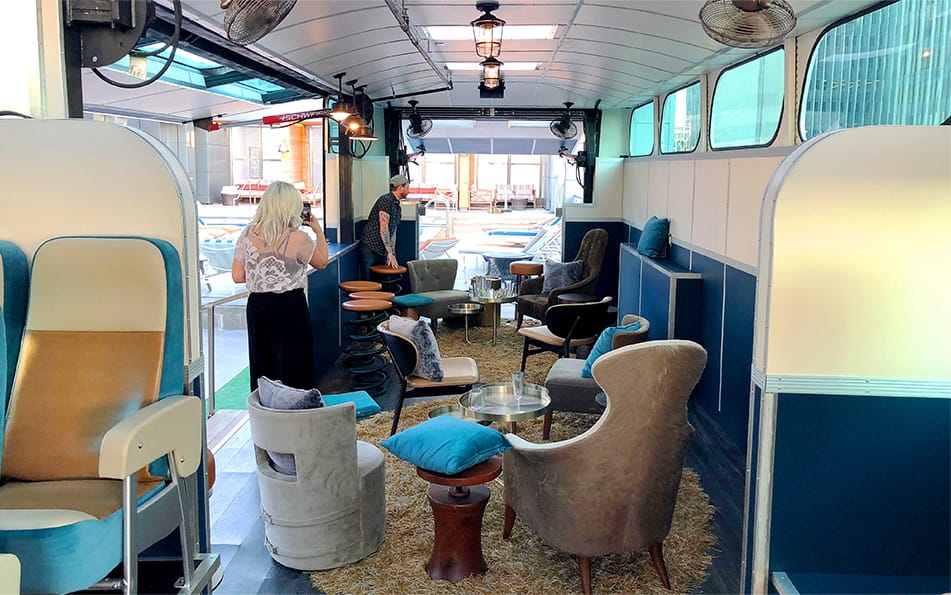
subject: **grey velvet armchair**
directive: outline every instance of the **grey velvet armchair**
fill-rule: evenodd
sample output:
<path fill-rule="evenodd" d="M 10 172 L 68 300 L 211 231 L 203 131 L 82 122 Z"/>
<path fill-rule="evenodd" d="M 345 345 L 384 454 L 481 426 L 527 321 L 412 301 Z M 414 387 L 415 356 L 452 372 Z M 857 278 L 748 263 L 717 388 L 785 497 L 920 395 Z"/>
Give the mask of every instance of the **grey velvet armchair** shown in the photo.
<path fill-rule="evenodd" d="M 604 415 L 586 432 L 569 440 L 546 444 L 532 444 L 511 433 L 507 436 L 513 447 L 503 454 L 505 518 L 502 538 L 509 538 L 517 516 L 549 546 L 577 556 L 580 568 L 582 592 L 591 593 L 590 557 L 614 553 L 627 553 L 647 547 L 664 587 L 671 589 L 661 547 L 670 530 L 687 444 L 693 430 L 687 420 L 686 403 L 706 364 L 706 352 L 700 345 L 683 339 L 646 342 L 616 349 L 598 359 L 593 366 L 593 375 L 608 397 Z"/>
<path fill-rule="evenodd" d="M 434 300 L 432 304 L 419 307 L 419 313 L 429 318 L 433 331 L 437 330 L 438 320 L 449 314 L 449 306 L 456 303 L 468 301 L 469 297 L 467 292 L 453 289 L 458 269 L 458 261 L 454 259 L 427 259 L 407 261 L 407 267 L 411 290 L 415 294 L 425 296 Z"/>
<path fill-rule="evenodd" d="M 570 285 L 552 290 L 547 295 L 542 293 L 544 285 L 544 275 L 523 281 L 519 287 L 516 311 L 516 328 L 520 328 L 524 314 L 542 321 L 549 307 L 558 303 L 558 296 L 565 293 L 573 293 L 594 294 L 603 261 L 609 235 L 604 229 L 596 228 L 588 231 L 582 239 L 575 261 L 581 260 L 583 264 L 582 276 L 579 281 Z"/>

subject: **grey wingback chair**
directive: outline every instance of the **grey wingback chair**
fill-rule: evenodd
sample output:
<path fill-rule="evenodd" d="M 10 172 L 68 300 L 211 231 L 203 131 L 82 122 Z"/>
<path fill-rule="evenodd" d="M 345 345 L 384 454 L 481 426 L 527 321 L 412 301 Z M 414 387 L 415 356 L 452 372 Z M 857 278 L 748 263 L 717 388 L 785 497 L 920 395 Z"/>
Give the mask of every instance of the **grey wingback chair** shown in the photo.
<path fill-rule="evenodd" d="M 419 313 L 430 319 L 432 329 L 436 330 L 439 319 L 449 315 L 449 305 L 470 300 L 467 292 L 453 289 L 458 269 L 458 261 L 454 259 L 427 259 L 423 260 L 411 260 L 406 263 L 412 293 L 432 298 L 434 303 L 419 307 Z"/>
<path fill-rule="evenodd" d="M 577 556 L 580 568 L 582 592 L 591 593 L 590 558 L 611 553 L 627 553 L 647 547 L 664 587 L 671 589 L 661 546 L 669 533 L 681 478 L 686 447 L 693 430 L 687 420 L 686 403 L 706 364 L 706 351 L 694 341 L 662 340 L 621 347 L 598 359 L 593 367 L 594 378 L 608 396 L 605 414 L 586 432 L 569 440 L 547 444 L 532 444 L 511 433 L 507 437 L 513 447 L 503 454 L 505 518 L 502 538 L 509 538 L 517 515 L 549 546 Z"/>
<path fill-rule="evenodd" d="M 583 262 L 582 277 L 578 282 L 561 288 L 554 289 L 548 295 L 542 294 L 544 276 L 527 279 L 521 283 L 518 292 L 516 314 L 516 328 L 520 328 L 524 314 L 543 322 L 547 308 L 558 303 L 558 296 L 565 293 L 594 294 L 603 261 L 609 235 L 604 229 L 596 228 L 588 231 L 582 239 L 577 255 L 573 260 Z"/>
<path fill-rule="evenodd" d="M 349 403 L 312 409 L 280 410 L 262 406 L 256 389 L 248 398 L 248 409 L 256 460 L 265 530 L 265 545 L 274 560 L 285 566 L 300 570 L 325 570 L 361 560 L 377 550 L 383 542 L 386 522 L 384 459 L 382 452 L 372 444 L 356 440 L 355 404 Z M 294 454 L 296 476 L 278 472 L 271 463 L 267 451 Z"/>

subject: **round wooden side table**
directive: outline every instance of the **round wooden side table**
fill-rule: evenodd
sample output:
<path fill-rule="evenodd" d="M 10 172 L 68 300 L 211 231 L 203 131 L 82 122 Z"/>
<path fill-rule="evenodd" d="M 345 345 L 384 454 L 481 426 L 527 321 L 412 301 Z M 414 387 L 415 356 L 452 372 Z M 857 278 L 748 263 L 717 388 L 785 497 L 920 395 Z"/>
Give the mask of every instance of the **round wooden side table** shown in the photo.
<path fill-rule="evenodd" d="M 485 509 L 490 496 L 490 489 L 484 484 L 500 476 L 502 464 L 500 456 L 496 456 L 454 475 L 445 475 L 417 467 L 417 475 L 433 484 L 428 491 L 428 497 L 434 516 L 434 529 L 435 537 L 432 555 L 426 566 L 426 572 L 431 578 L 445 580 L 455 583 L 487 570 L 487 564 L 483 556 L 481 542 L 482 523 Z"/>

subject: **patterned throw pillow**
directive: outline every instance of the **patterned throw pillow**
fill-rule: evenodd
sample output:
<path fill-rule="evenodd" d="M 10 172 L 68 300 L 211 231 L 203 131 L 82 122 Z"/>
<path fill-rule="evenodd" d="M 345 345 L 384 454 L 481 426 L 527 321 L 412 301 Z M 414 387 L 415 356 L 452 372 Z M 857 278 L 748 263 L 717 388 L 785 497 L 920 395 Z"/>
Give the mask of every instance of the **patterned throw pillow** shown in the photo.
<path fill-rule="evenodd" d="M 581 280 L 583 269 L 583 261 L 576 261 L 564 263 L 546 259 L 544 266 L 544 278 L 542 294 L 547 295 L 553 290 L 568 286 Z"/>
<path fill-rule="evenodd" d="M 444 372 L 440 352 L 434 335 L 430 327 L 425 321 L 412 319 L 394 315 L 390 317 L 390 331 L 408 339 L 416 346 L 418 353 L 418 362 L 413 374 L 420 377 L 438 382 L 444 380 Z"/>
<path fill-rule="evenodd" d="M 306 390 L 286 386 L 279 381 L 275 381 L 263 376 L 258 379 L 258 393 L 261 404 L 265 407 L 282 410 L 293 410 L 319 408 L 324 406 L 320 391 L 315 388 Z M 296 466 L 293 454 L 268 451 L 268 455 L 275 470 L 283 474 L 296 475 Z"/>

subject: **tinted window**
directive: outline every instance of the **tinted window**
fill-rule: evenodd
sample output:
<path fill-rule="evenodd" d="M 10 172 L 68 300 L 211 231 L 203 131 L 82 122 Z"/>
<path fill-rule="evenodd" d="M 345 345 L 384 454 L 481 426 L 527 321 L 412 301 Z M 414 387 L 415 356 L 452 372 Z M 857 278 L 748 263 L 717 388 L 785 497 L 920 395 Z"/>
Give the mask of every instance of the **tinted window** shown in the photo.
<path fill-rule="evenodd" d="M 761 146 L 769 144 L 777 132 L 782 111 L 784 88 L 784 51 L 780 49 L 724 71 L 717 81 L 712 104 L 710 136 L 711 147 L 716 148 Z"/>
<path fill-rule="evenodd" d="M 938 125 L 951 114 L 951 56 L 951 4 L 946 0 L 903 0 L 832 27 L 821 36 L 808 65 L 800 116 L 800 133 L 804 140 L 835 129 L 883 124 Z"/>
<path fill-rule="evenodd" d="M 696 149 L 700 133 L 700 81 L 673 93 L 665 98 L 663 109 L 661 125 L 661 142 L 660 147 L 662 153 L 690 152 Z"/>
<path fill-rule="evenodd" d="M 653 101 L 634 109 L 631 116 L 630 127 L 629 156 L 644 156 L 652 154 L 654 147 L 654 116 Z"/>

